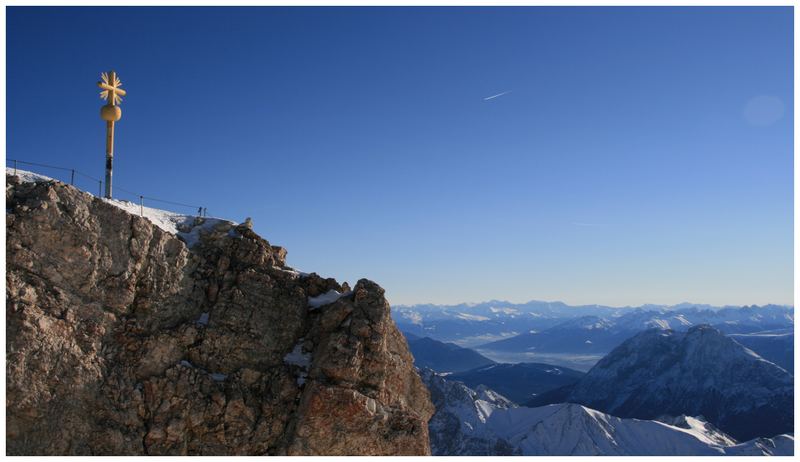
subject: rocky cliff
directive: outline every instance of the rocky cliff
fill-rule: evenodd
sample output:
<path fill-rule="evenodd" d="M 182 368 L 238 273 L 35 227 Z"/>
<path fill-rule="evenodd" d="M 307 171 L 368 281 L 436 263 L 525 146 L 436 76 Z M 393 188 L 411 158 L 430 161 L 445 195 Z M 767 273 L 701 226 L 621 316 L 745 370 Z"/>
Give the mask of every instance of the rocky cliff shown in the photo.
<path fill-rule="evenodd" d="M 285 249 L 271 245 L 246 226 L 223 221 L 187 218 L 175 235 L 110 203 L 58 182 L 29 182 L 7 175 L 7 395 L 7 451 L 9 455 L 142 455 L 259 455 L 429 455 L 427 423 L 433 411 L 427 391 L 413 368 L 407 345 L 391 319 L 382 288 L 363 278 L 352 288 L 313 274 L 298 273 L 285 265 Z"/>

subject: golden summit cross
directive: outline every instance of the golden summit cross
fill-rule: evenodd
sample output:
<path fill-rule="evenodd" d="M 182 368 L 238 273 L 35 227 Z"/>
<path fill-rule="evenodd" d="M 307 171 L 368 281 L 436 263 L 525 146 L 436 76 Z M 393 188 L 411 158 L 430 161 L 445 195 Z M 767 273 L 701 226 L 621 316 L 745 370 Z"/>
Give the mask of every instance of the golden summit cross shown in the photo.
<path fill-rule="evenodd" d="M 112 198 L 112 184 L 114 129 L 114 125 L 121 117 L 121 108 L 117 105 L 122 102 L 122 96 L 126 96 L 126 92 L 121 87 L 122 84 L 115 71 L 113 70 L 108 73 L 102 72 L 100 81 L 96 83 L 102 90 L 99 97 L 106 100 L 107 104 L 101 107 L 101 118 L 106 121 L 107 130 L 106 145 L 106 179 L 105 198 Z"/>

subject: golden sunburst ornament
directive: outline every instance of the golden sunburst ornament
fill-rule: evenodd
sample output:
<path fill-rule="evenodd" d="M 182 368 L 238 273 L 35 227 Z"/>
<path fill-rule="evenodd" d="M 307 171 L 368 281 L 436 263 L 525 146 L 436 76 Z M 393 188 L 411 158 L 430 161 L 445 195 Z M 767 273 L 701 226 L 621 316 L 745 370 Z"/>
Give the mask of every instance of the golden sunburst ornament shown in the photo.
<path fill-rule="evenodd" d="M 106 159 L 105 198 L 112 198 L 112 183 L 113 159 L 114 153 L 113 149 L 114 141 L 115 122 L 119 121 L 123 112 L 119 105 L 122 101 L 122 96 L 126 96 L 126 91 L 121 88 L 122 82 L 117 76 L 116 71 L 107 72 L 101 73 L 101 81 L 96 82 L 101 91 L 99 96 L 107 102 L 100 109 L 100 116 L 106 123 Z"/>
<path fill-rule="evenodd" d="M 109 104 L 116 105 L 121 103 L 122 99 L 121 95 L 125 95 L 125 91 L 120 88 L 122 84 L 121 81 L 113 71 L 112 71 L 111 75 L 105 72 L 101 73 L 101 80 L 103 81 L 97 84 L 103 89 L 100 93 L 100 98 L 107 100 Z M 113 101 L 109 99 L 113 96 Z"/>

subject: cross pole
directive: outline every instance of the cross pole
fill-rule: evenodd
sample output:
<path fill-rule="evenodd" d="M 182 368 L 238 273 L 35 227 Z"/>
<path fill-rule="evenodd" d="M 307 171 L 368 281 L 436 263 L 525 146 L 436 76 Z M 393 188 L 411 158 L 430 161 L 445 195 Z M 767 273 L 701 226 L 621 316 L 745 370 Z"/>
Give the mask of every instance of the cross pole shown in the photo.
<path fill-rule="evenodd" d="M 115 122 L 121 119 L 121 108 L 117 105 L 122 102 L 122 96 L 126 96 L 126 92 L 121 87 L 122 83 L 113 70 L 108 73 L 101 73 L 101 81 L 97 82 L 98 87 L 102 89 L 100 93 L 100 97 L 106 100 L 107 104 L 101 107 L 101 118 L 106 121 L 107 130 L 106 143 L 106 174 L 105 179 L 106 183 L 105 194 L 105 198 L 112 198 L 112 181 L 113 159 L 114 129 Z"/>

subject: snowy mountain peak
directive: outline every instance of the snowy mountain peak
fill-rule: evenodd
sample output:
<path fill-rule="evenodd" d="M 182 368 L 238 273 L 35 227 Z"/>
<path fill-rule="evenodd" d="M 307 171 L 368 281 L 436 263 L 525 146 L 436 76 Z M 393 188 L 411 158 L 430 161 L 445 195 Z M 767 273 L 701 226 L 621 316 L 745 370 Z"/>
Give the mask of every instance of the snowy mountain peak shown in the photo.
<path fill-rule="evenodd" d="M 479 393 L 471 390 L 462 383 L 451 381 L 430 371 L 422 371 L 422 376 L 431 393 L 436 412 L 429 422 L 429 429 L 433 455 L 659 455 L 788 455 L 793 453 L 792 437 L 784 434 L 774 438 L 763 438 L 739 444 L 732 438 L 701 418 L 682 416 L 675 418 L 665 418 L 660 421 L 627 419 L 612 416 L 579 404 L 560 403 L 534 408 L 516 407 L 503 400 L 483 400 L 478 398 Z M 485 387 L 481 390 L 488 397 L 494 396 Z"/>
<path fill-rule="evenodd" d="M 619 416 L 651 419 L 663 415 L 704 415 L 710 422 L 737 438 L 745 439 L 791 432 L 793 427 L 793 377 L 783 369 L 764 359 L 712 327 L 700 324 L 684 332 L 654 329 L 643 332 L 624 342 L 595 365 L 570 391 L 565 401 L 579 403 Z"/>

